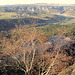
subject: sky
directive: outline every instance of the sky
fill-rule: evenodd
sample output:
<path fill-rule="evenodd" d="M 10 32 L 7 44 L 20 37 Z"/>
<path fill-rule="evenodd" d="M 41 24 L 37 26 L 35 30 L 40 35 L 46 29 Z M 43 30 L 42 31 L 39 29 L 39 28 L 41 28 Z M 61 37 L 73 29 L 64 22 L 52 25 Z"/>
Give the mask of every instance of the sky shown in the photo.
<path fill-rule="evenodd" d="M 20 4 L 28 4 L 41 3 L 48 3 L 61 4 L 75 4 L 75 0 L 0 0 L 0 5 L 7 5 Z"/>

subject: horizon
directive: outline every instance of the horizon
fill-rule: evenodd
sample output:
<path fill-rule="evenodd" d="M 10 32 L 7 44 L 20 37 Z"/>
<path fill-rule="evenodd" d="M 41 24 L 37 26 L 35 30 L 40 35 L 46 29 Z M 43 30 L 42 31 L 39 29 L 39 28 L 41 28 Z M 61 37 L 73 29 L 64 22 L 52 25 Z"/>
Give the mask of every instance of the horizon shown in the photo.
<path fill-rule="evenodd" d="M 60 0 L 40 0 L 42 1 L 38 0 L 39 1 L 31 0 L 33 1 L 27 0 L 23 0 L 25 1 L 19 0 L 15 0 L 17 1 L 13 0 L 14 1 L 7 0 L 0 0 L 0 6 L 11 5 L 18 5 L 31 4 L 66 4 L 64 5 L 71 4 L 75 4 L 75 1 L 73 0 L 67 0 L 69 1 L 65 0 L 66 1 Z"/>
<path fill-rule="evenodd" d="M 0 5 L 1 6 L 7 6 L 18 5 L 34 5 L 41 4 L 39 5 L 43 4 L 45 4 L 49 5 L 47 4 L 56 5 L 75 5 L 75 4 L 65 4 L 53 3 L 34 3 L 30 4 L 12 4 Z"/>

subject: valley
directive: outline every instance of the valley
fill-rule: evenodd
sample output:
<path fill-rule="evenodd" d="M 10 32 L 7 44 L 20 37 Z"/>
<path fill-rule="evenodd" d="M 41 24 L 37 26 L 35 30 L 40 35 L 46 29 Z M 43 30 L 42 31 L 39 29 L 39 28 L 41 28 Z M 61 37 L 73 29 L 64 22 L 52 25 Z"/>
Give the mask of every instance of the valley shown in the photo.
<path fill-rule="evenodd" d="M 68 5 L 62 4 L 50 4 L 39 3 L 35 4 L 26 4 L 10 5 L 0 6 L 0 75 L 74 75 L 75 73 L 75 5 L 69 4 Z"/>

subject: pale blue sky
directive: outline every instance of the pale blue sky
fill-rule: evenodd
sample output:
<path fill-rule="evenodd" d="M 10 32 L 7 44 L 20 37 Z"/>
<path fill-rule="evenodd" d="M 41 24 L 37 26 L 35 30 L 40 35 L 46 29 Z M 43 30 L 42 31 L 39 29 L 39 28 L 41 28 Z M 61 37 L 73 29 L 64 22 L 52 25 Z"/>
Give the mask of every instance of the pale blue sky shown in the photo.
<path fill-rule="evenodd" d="M 65 4 L 75 4 L 75 0 L 0 0 L 0 5 L 7 5 L 20 4 L 28 4 L 41 3 L 52 3 Z"/>

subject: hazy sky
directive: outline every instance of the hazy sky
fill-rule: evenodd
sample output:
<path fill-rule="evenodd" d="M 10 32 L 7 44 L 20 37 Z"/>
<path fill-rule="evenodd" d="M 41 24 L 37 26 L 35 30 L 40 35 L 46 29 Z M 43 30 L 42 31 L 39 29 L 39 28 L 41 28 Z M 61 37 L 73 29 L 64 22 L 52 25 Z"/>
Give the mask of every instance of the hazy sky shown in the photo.
<path fill-rule="evenodd" d="M 0 5 L 6 5 L 19 4 L 28 4 L 41 3 L 52 3 L 65 4 L 75 4 L 75 0 L 0 0 Z"/>

